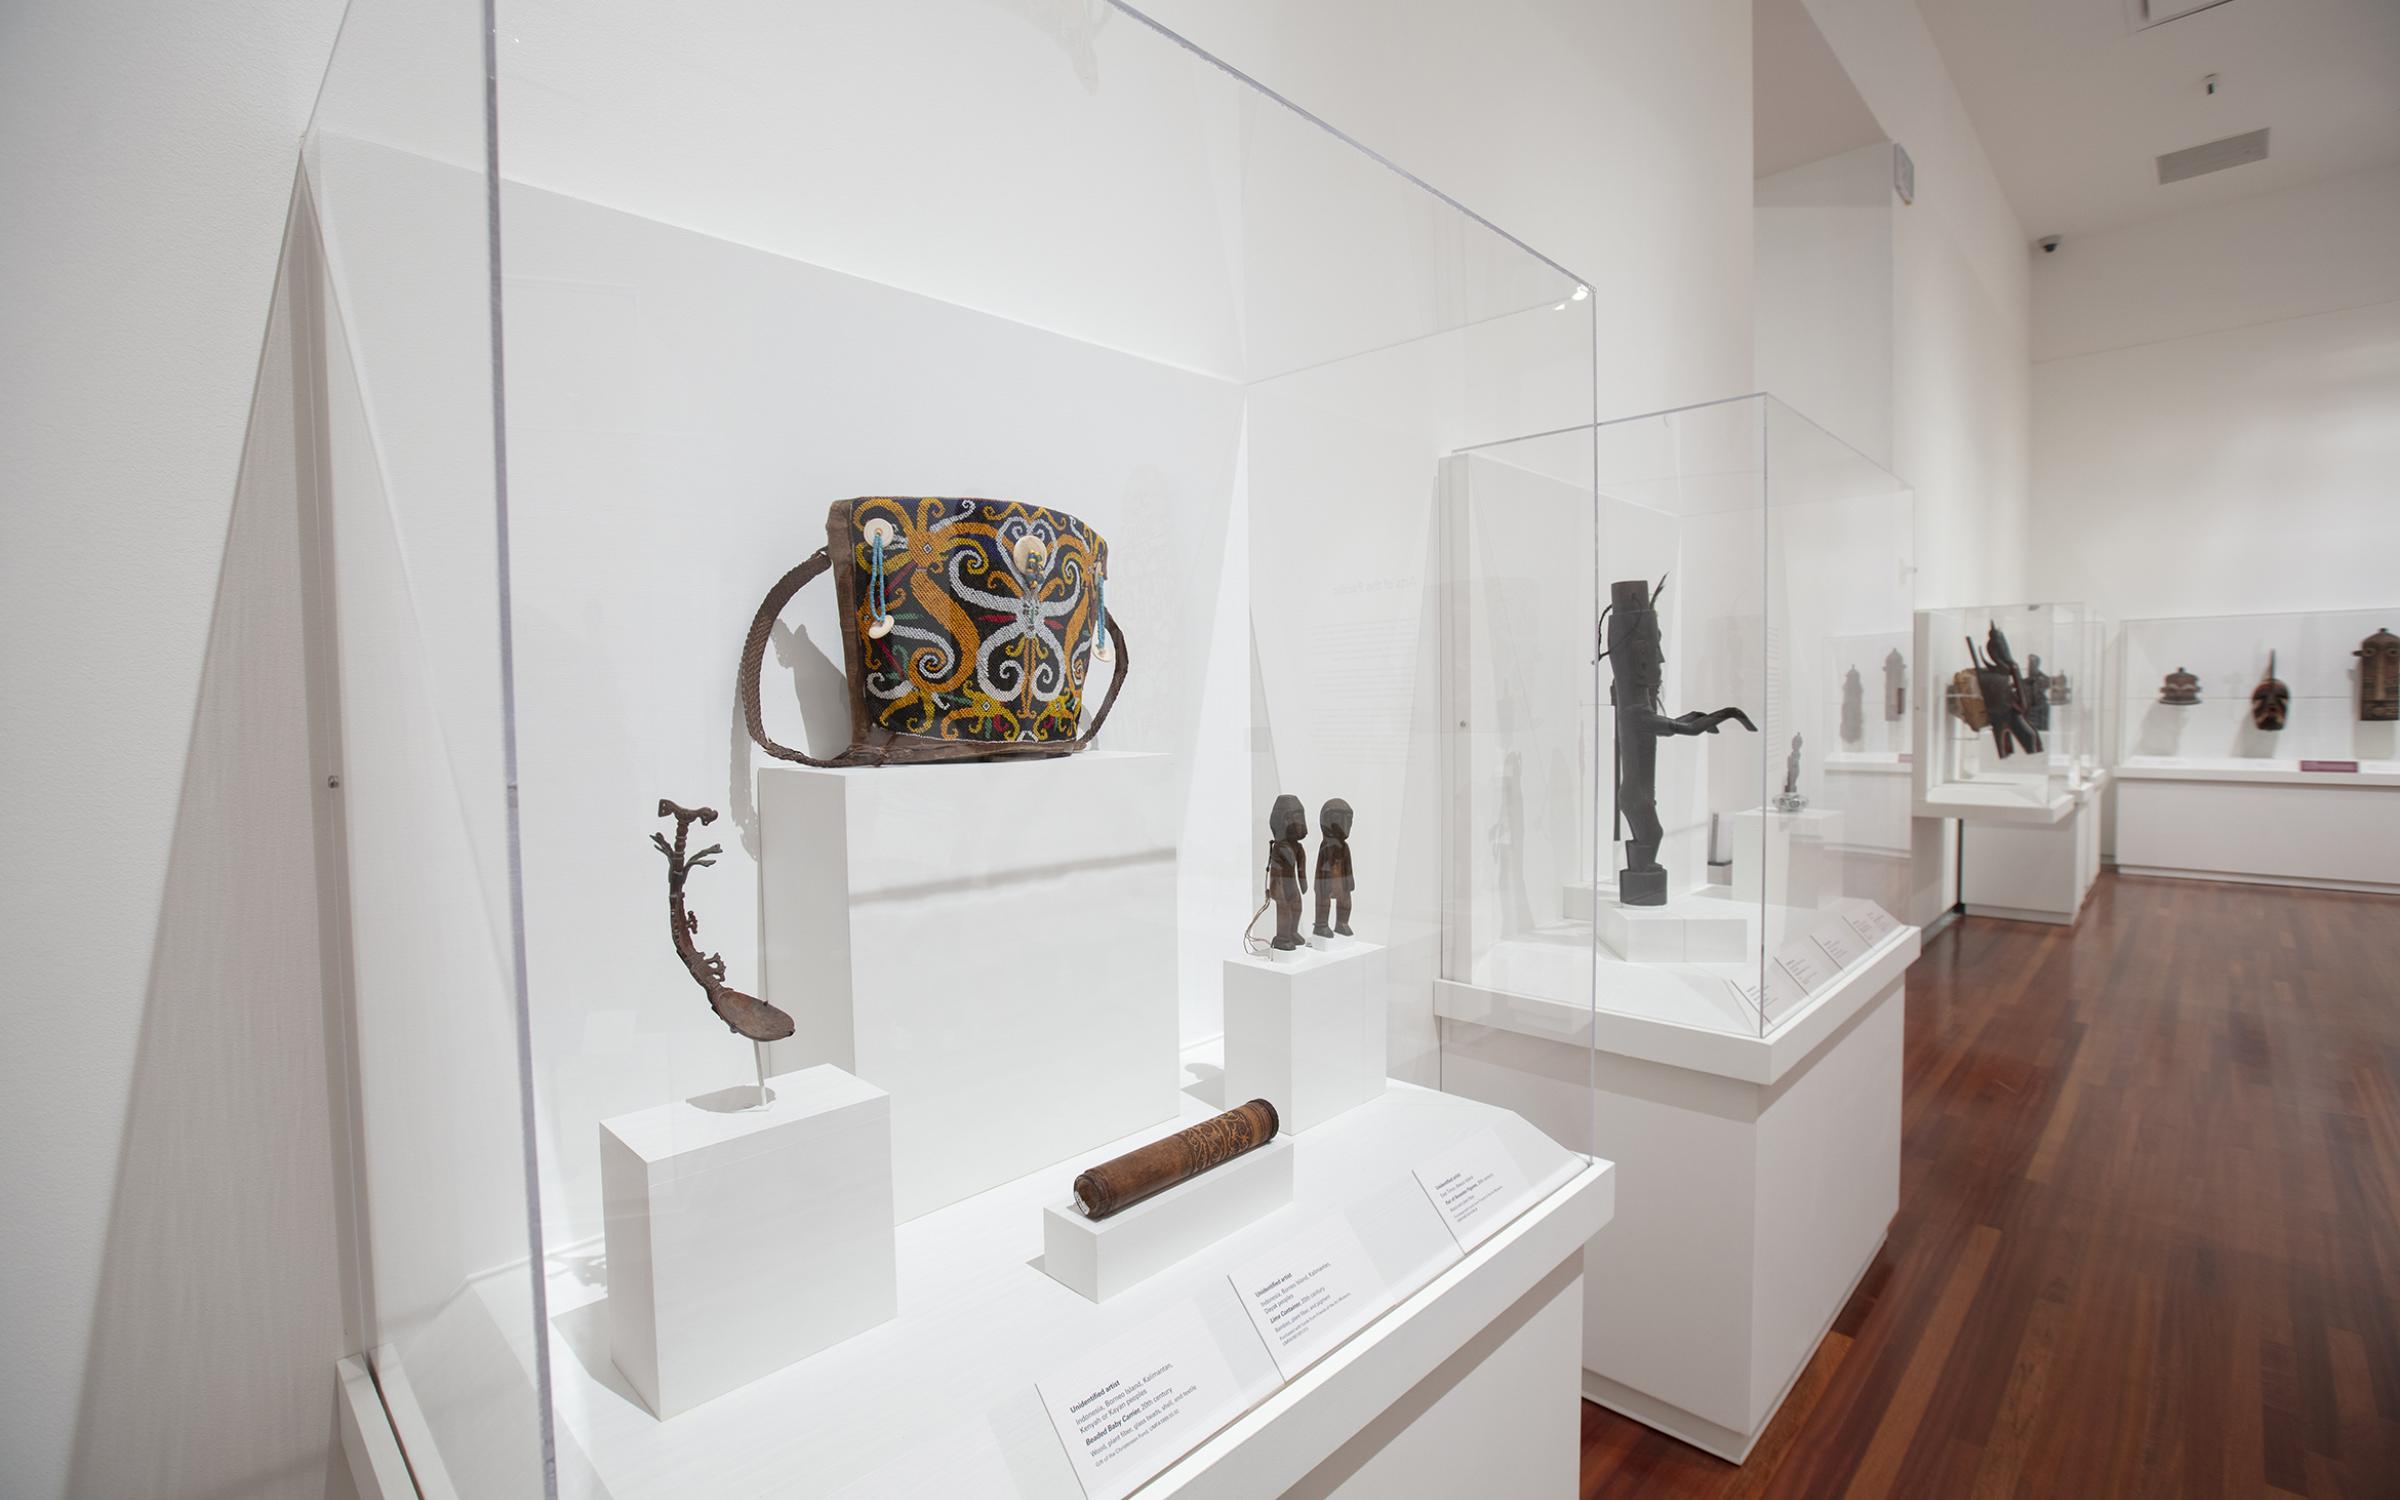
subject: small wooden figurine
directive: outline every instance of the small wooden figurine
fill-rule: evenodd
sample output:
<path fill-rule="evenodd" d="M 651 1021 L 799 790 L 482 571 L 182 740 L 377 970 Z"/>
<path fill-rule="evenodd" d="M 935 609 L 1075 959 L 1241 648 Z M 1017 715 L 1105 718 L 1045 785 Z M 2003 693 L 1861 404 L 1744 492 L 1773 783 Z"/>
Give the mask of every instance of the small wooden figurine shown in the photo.
<path fill-rule="evenodd" d="M 1287 952 L 1303 946 L 1300 924 L 1307 879 L 1303 842 L 1308 828 L 1305 807 L 1295 795 L 1279 795 L 1271 809 L 1269 823 L 1271 839 L 1265 873 L 1265 896 L 1276 908 L 1276 930 L 1271 947 Z"/>
<path fill-rule="evenodd" d="M 1348 840 L 1353 818 L 1351 806 L 1341 798 L 1328 799 L 1319 812 L 1318 827 L 1320 842 L 1316 863 L 1316 880 L 1314 934 L 1319 937 L 1352 936 L 1350 921 L 1354 891 L 1354 871 Z M 1328 925 L 1329 913 L 1334 920 Z"/>

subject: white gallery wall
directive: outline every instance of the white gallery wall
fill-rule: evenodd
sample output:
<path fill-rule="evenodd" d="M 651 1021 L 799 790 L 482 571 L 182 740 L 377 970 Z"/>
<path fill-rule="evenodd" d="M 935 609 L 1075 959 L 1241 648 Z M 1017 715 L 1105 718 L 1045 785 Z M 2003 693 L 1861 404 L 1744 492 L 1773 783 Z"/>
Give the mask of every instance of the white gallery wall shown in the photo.
<path fill-rule="evenodd" d="M 2035 506 L 2029 580 L 2036 596 L 2086 601 L 2113 618 L 2386 607 L 2400 601 L 2400 331 L 2400 168 L 2330 179 L 2068 242 L 2034 266 Z"/>
<path fill-rule="evenodd" d="M 2030 422 L 2026 334 L 2030 303 L 2026 239 L 1913 0 L 1805 0 L 1808 11 L 1876 121 L 1915 159 L 1915 203 L 1895 210 L 1893 250 L 1893 404 L 1890 467 L 1916 489 L 1917 602 L 1920 607 L 2015 597 L 2023 585 L 2022 561 L 2028 533 Z"/>
<path fill-rule="evenodd" d="M 300 668 L 289 410 L 263 409 L 244 460 L 300 136 L 343 9 L 338 0 L 271 0 L 195 8 L 93 0 L 0 7 L 0 571 L 0 677 L 10 706 L 0 756 L 11 861 L 0 882 L 7 960 L 0 1082 L 0 1492 L 12 1496 L 264 1496 L 311 1500 L 330 1493 L 331 1361 L 344 1351 L 326 1024 L 319 989 Z"/>

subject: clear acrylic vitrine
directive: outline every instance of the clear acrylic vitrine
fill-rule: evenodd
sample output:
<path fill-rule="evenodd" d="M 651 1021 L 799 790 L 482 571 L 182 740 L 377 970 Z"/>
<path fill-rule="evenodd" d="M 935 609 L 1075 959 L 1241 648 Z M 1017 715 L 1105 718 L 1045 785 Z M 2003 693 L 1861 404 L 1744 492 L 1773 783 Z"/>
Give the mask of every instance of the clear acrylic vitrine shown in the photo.
<path fill-rule="evenodd" d="M 2315 775 L 2390 774 L 2400 769 L 2393 717 L 2376 717 L 2361 676 L 2372 660 L 2386 682 L 2400 660 L 2400 607 L 2128 620 L 2121 626 L 2122 660 L 2116 700 L 2120 766 L 2129 771 L 2211 773 L 2300 773 L 2304 761 L 2324 768 Z M 2252 700 L 2271 675 L 2284 689 L 2280 728 L 2265 728 Z M 2187 702 L 2168 702 L 2167 677 L 2180 672 L 2194 678 Z"/>
<path fill-rule="evenodd" d="M 1454 590 L 1446 689 L 1454 723 L 1478 727 L 1460 741 L 1445 998 L 1455 1018 L 1502 1030 L 1557 1033 L 1583 999 L 1586 971 L 1602 1016 L 1760 1037 L 1776 1030 L 1895 932 L 1909 886 L 1909 778 L 1897 731 L 1910 609 L 1912 493 L 1899 480 L 1771 396 L 1760 395 L 1481 447 L 1452 459 L 1445 492 L 1462 581 Z M 1571 704 L 1548 696 L 1565 660 L 1583 663 L 1579 695 Z M 1576 817 L 1547 827 L 1530 811 L 1574 799 Z"/>
<path fill-rule="evenodd" d="M 1415 1193 L 1413 1166 L 1489 1140 L 1523 1180 L 1509 1212 L 1534 1213 L 1592 1176 L 1583 1085 L 1524 1115 L 1447 1092 L 1441 997 L 1464 901 L 1484 910 L 1502 828 L 1549 916 L 1593 883 L 1595 734 L 1588 614 L 1516 660 L 1499 696 L 1449 695 L 1463 595 L 1534 608 L 1518 587 L 1557 563 L 1580 608 L 1592 578 L 1594 306 L 1575 275 L 1120 5 L 1037 14 L 965 0 L 649 9 L 358 2 L 311 124 L 290 275 L 305 301 L 340 691 L 360 1278 L 375 1372 L 419 1459 L 462 1495 L 1075 1494 L 1082 1473 L 1045 1407 L 1045 1382 L 1187 1303 L 1218 1319 L 1230 1271 L 1306 1222 Z M 1118 1285 L 1072 1284 L 1094 1236 L 1054 1222 L 1079 1169 L 1236 1103 L 1241 1079 L 1277 1076 L 1233 1035 L 1328 973 L 1356 1011 L 1330 1116 L 1281 1084 L 1290 1161 L 1291 1198 Z M 737 691 L 754 614 L 763 738 L 833 759 L 879 702 L 849 668 L 883 618 L 961 695 L 1048 703 L 1070 677 L 1092 705 L 1124 683 L 1097 743 L 1078 756 L 820 769 L 764 753 Z M 1078 601 L 1123 627 L 1125 650 L 1046 660 L 1041 608 L 996 601 L 991 569 L 1048 567 L 1007 547 L 938 577 L 901 571 L 901 551 L 952 514 L 931 498 L 1055 508 L 1106 539 Z M 1277 951 L 1268 812 L 1281 794 L 1302 799 L 1313 876 L 1333 798 L 1351 807 L 1349 933 Z M 817 550 L 866 569 L 863 542 L 828 535 L 838 501 L 894 494 L 912 519 L 886 562 L 905 603 L 844 618 L 829 579 L 761 615 L 762 596 Z M 1458 572 L 1467 479 L 1506 438 L 1572 427 L 1583 458 Z M 793 1035 L 758 1047 L 729 1030 L 709 976 L 793 1016 Z M 1436 1248 L 1390 1265 L 1372 1316 L 1399 1316 L 1462 1251 Z M 692 1258 L 788 1241 L 792 1275 L 688 1277 Z M 770 1150 L 807 1153 L 810 1198 L 774 1203 L 742 1185 Z M 1296 1373 L 1235 1350 L 1241 1412 L 1273 1406 Z M 757 1311 L 698 1354 L 671 1326 L 730 1297 Z M 1747 809 L 1766 764 L 1752 743 L 1709 782 Z M 1552 1004 L 1591 1012 L 1589 963 L 1544 980 Z M 1691 582 L 1725 618 L 1694 630 L 1732 641 L 1731 581 Z M 666 1368 L 687 1356 L 750 1372 L 732 1383 Z M 1757 704 L 1770 733 L 1830 709 Z M 799 1108 L 793 1135 L 761 1135 L 756 1111 Z M 752 1343 L 810 1346 L 761 1374 Z"/>
<path fill-rule="evenodd" d="M 2054 821 L 2096 768 L 2100 626 L 2086 606 L 2069 602 L 1934 608 L 1917 612 L 1914 735 L 1918 816 Z"/>

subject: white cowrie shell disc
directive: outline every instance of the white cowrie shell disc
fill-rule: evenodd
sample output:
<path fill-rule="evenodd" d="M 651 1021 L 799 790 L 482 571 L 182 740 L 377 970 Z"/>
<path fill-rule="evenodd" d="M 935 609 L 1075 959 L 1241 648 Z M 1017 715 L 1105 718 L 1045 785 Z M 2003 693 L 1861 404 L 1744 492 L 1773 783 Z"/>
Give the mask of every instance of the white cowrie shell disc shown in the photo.
<path fill-rule="evenodd" d="M 887 518 L 877 517 L 867 521 L 862 529 L 864 537 L 870 545 L 879 543 L 888 550 L 896 544 L 898 537 L 896 528 Z"/>

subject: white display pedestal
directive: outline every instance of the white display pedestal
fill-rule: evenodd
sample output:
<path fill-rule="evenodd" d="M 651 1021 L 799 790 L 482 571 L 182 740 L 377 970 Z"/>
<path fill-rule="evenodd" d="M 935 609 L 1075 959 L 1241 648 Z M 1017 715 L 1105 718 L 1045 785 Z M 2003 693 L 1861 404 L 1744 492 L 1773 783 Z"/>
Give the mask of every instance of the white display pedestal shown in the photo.
<path fill-rule="evenodd" d="M 1456 1018 L 1471 997 L 1451 993 L 1444 1019 L 1445 1089 L 1510 1107 L 1564 1140 L 1585 1127 L 1584 1045 L 1599 1038 L 1596 1149 L 1618 1162 L 1628 1201 L 1642 1204 L 1586 1250 L 1585 1397 L 1737 1463 L 1764 1429 L 1878 1249 L 1898 1203 L 1903 976 L 1920 949 L 1916 928 L 1898 927 L 1763 1038 L 1522 997 L 1479 1009 L 1493 1025 Z"/>
<path fill-rule="evenodd" d="M 1293 1193 L 1293 1147 L 1289 1136 L 1282 1136 L 1211 1171 L 1100 1221 L 1088 1219 L 1071 1203 L 1047 1205 L 1043 1211 L 1044 1272 L 1094 1302 L 1103 1301 L 1204 1250 L 1257 1219 L 1291 1202 Z"/>
<path fill-rule="evenodd" d="M 903 1221 L 1174 1116 L 1177 1110 L 1176 833 L 1179 811 L 1166 756 L 1097 752 L 1046 760 L 829 770 L 779 765 L 758 771 L 764 997 L 795 1016 L 797 1035 L 776 1047 L 779 1061 L 833 1062 L 891 1093 L 896 1214 Z"/>
<path fill-rule="evenodd" d="M 609 1292 L 606 1305 L 610 1356 L 658 1417 L 669 1418 L 896 1316 L 897 1307 L 891 1187 L 891 1112 L 887 1094 L 834 1067 L 821 1066 L 769 1079 L 769 1104 L 761 1108 L 750 1085 L 602 1121 L 600 1138 Z"/>
<path fill-rule="evenodd" d="M 1758 911 L 1715 891 L 1673 896 L 1663 906 L 1641 907 L 1619 905 L 1613 882 L 1599 887 L 1594 904 L 1595 932 L 1602 944 L 1622 959 L 1638 963 L 1739 962 L 1749 954 Z"/>
<path fill-rule="evenodd" d="M 2144 756 L 2115 768 L 2115 856 L 2120 873 L 2389 893 L 2400 892 L 2400 771 L 2387 761 L 2356 772 L 2300 771 L 2295 761 L 2253 767 Z"/>
<path fill-rule="evenodd" d="M 1303 1132 L 1382 1093 L 1387 1081 L 1388 970 L 1382 945 L 1338 938 L 1328 949 L 1309 948 L 1271 960 L 1241 954 L 1225 960 L 1223 970 L 1225 1102 L 1230 1107 L 1258 1097 L 1275 1104 L 1284 1132 Z"/>
<path fill-rule="evenodd" d="M 1837 846 L 1842 840 L 1844 817 L 1839 810 L 1808 808 L 1789 813 L 1760 807 L 1734 814 L 1732 892 L 1736 900 L 1815 910 L 1843 894 Z"/>
<path fill-rule="evenodd" d="M 2070 794 L 2068 811 L 2056 821 L 2039 823 L 1969 821 L 1962 829 L 1960 895 L 1968 915 L 2072 925 L 2090 885 L 2086 870 L 2095 874 L 2101 793 L 2098 782 L 2089 782 Z"/>

